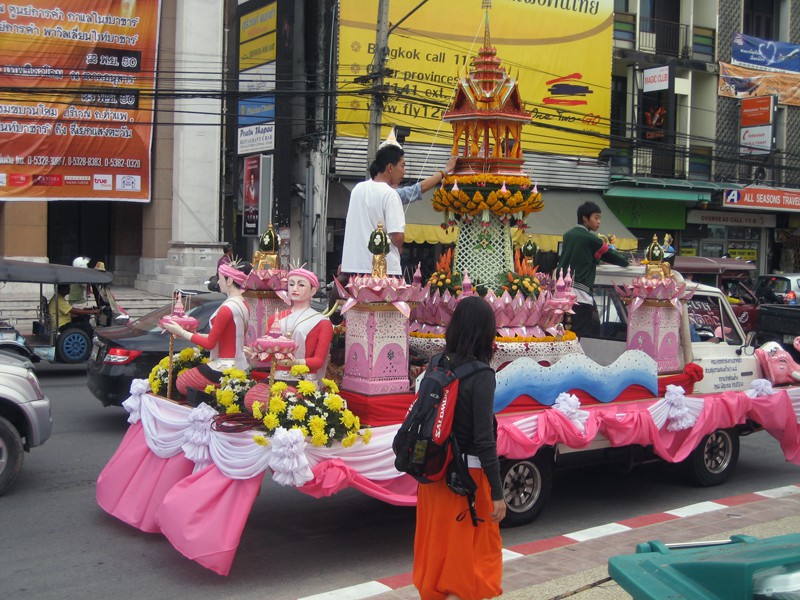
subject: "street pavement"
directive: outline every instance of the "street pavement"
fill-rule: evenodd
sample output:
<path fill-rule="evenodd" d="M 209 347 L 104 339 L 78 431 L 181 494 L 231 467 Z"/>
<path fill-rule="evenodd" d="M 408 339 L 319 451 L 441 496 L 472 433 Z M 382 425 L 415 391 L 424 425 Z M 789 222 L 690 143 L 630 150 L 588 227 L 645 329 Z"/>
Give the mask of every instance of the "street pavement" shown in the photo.
<path fill-rule="evenodd" d="M 704 502 L 558 536 L 548 539 L 533 541 L 504 549 L 503 600 L 616 600 L 633 598 L 622 587 L 609 578 L 607 566 L 609 557 L 634 553 L 637 543 L 657 540 L 667 544 L 708 540 L 727 541 L 732 535 L 743 534 L 762 539 L 800 531 L 800 484 L 788 486 Z M 298 600 L 357 600 L 364 598 L 379 600 L 415 600 L 420 597 L 411 583 L 411 573 L 407 573 L 351 587 L 305 597 Z M 639 596 L 643 600 L 655 596 Z"/>

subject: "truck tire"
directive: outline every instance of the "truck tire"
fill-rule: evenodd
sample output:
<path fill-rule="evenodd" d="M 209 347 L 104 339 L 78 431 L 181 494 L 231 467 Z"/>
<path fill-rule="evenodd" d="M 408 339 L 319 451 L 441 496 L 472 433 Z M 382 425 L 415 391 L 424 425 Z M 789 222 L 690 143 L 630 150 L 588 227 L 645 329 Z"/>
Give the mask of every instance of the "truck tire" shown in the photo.
<path fill-rule="evenodd" d="M 77 363 L 86 361 L 90 355 L 92 347 L 92 343 L 90 337 L 86 331 L 77 327 L 69 327 L 59 334 L 56 344 L 57 353 L 59 360 L 65 363 Z"/>
<path fill-rule="evenodd" d="M 552 453 L 544 448 L 531 458 L 516 460 L 509 459 L 501 461 L 501 479 L 504 498 L 507 508 L 506 516 L 501 523 L 501 527 L 514 527 L 532 522 L 542 510 L 550 496 L 552 490 L 553 474 L 553 458 Z"/>
<path fill-rule="evenodd" d="M 739 456 L 740 446 L 738 433 L 733 429 L 718 429 L 702 438 L 700 443 L 683 463 L 686 472 L 693 483 L 706 487 L 719 485 L 727 481 L 737 465 Z"/>
<path fill-rule="evenodd" d="M 0 417 L 0 496 L 11 486 L 22 468 L 24 453 L 22 442 L 19 434 L 17 430 L 9 421 L 4 418 Z"/>

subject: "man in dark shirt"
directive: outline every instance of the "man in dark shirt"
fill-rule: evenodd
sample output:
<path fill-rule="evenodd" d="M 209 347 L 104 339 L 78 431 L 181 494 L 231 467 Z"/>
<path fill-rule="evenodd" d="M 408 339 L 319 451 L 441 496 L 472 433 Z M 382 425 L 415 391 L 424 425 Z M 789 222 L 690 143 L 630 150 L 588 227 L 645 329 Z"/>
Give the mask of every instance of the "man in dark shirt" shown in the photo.
<path fill-rule="evenodd" d="M 601 210 L 596 203 L 586 202 L 577 208 L 577 225 L 564 234 L 562 252 L 558 268 L 572 271 L 573 289 L 578 299 L 573 308 L 571 330 L 580 337 L 587 335 L 598 335 L 600 326 L 598 312 L 592 295 L 596 272 L 596 266 L 599 261 L 626 267 L 629 263 L 627 259 L 610 248 L 608 243 L 597 235 L 601 222 Z"/>

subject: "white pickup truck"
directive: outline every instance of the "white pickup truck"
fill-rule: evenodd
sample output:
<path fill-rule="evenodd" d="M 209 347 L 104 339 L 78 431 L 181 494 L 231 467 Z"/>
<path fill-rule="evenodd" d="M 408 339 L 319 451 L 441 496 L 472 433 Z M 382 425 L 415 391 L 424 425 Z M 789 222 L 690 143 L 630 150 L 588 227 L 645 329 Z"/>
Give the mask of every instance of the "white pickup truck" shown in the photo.
<path fill-rule="evenodd" d="M 739 452 L 739 437 L 760 430 L 761 426 L 747 414 L 733 423 L 719 423 L 710 430 L 706 421 L 703 434 L 694 438 L 699 442 L 687 453 L 686 447 L 671 453 L 644 436 L 641 443 L 619 445 L 620 436 L 610 441 L 602 424 L 588 444 L 585 438 L 569 441 L 552 437 L 555 443 L 540 444 L 533 455 L 525 457 L 505 455 L 502 460 L 503 481 L 509 510 L 504 525 L 519 525 L 533 520 L 543 508 L 551 491 L 554 469 L 577 464 L 618 461 L 629 467 L 659 458 L 682 463 L 690 479 L 697 484 L 707 486 L 720 484 L 727 480 L 737 464 Z M 693 290 L 693 296 L 687 302 L 680 333 L 684 362 L 700 365 L 704 375 L 687 395 L 693 398 L 706 395 L 705 402 L 718 402 L 722 392 L 745 392 L 753 381 L 763 377 L 755 354 L 754 333 L 745 335 L 728 302 L 719 289 L 687 281 L 687 290 Z M 600 336 L 581 338 L 580 344 L 585 354 L 599 365 L 610 366 L 625 353 L 628 324 L 628 307 L 615 286 L 623 286 L 644 275 L 644 267 L 620 267 L 599 265 L 594 291 L 601 323 Z M 581 405 L 591 415 L 600 414 L 608 422 L 629 417 L 631 410 L 643 410 L 657 400 L 639 397 L 638 402 L 619 403 L 618 414 L 608 417 L 609 404 Z M 497 416 L 502 428 L 507 430 L 514 415 L 507 415 L 514 403 Z M 563 391 L 568 391 L 572 384 L 565 382 Z M 531 439 L 543 434 L 528 432 Z M 539 428 L 542 417 L 547 412 L 539 411 Z M 502 377 L 502 368 L 498 373 L 498 382 Z"/>

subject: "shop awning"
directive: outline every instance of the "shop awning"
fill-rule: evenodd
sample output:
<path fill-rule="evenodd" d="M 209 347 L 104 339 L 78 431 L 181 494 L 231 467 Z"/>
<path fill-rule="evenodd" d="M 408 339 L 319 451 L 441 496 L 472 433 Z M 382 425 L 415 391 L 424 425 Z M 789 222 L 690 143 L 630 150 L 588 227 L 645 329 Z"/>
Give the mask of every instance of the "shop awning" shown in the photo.
<path fill-rule="evenodd" d="M 742 185 L 729 182 L 719 182 L 650 177 L 618 177 L 611 177 L 612 186 L 604 193 L 604 197 L 615 198 L 631 198 L 696 202 L 709 202 L 713 193 L 728 190 L 742 189 Z"/>
<path fill-rule="evenodd" d="M 626 198 L 679 201 L 692 202 L 710 202 L 711 198 L 711 192 L 668 189 L 619 186 L 613 186 L 603 194 L 605 198 Z"/>

